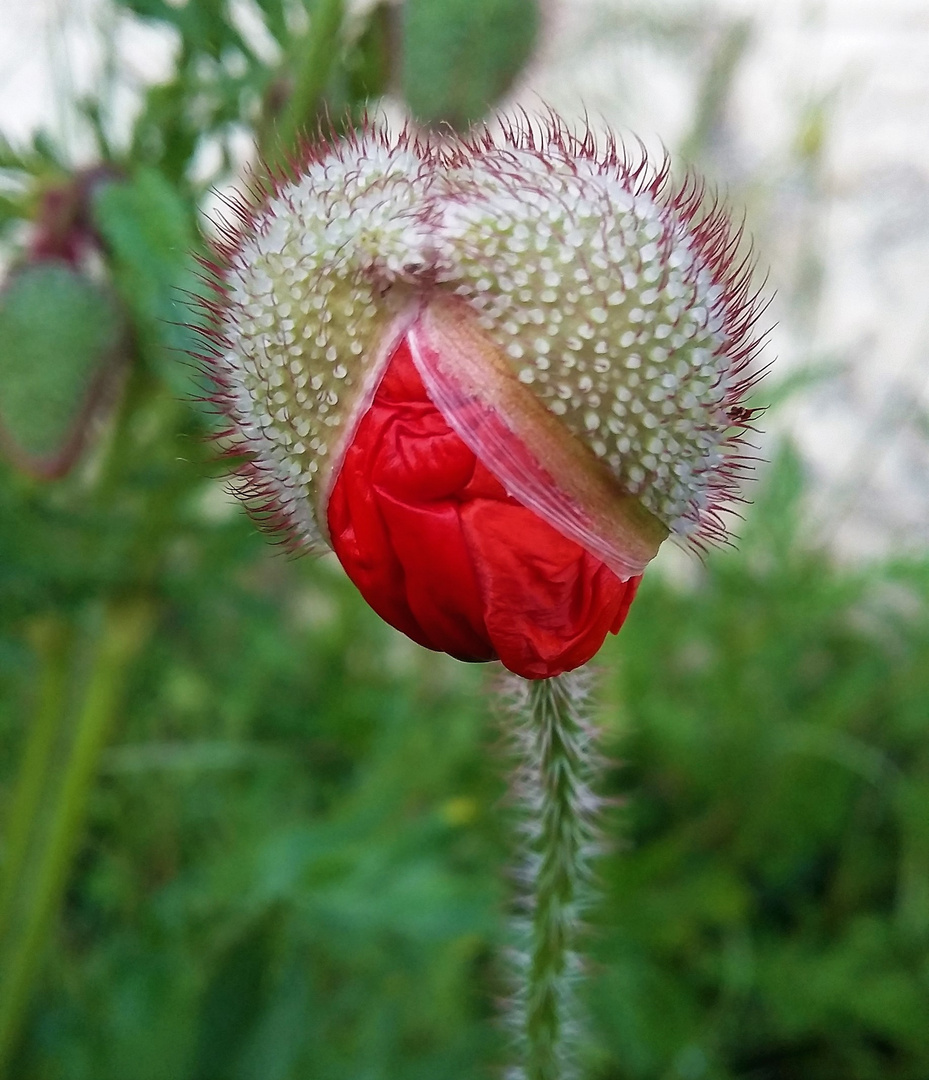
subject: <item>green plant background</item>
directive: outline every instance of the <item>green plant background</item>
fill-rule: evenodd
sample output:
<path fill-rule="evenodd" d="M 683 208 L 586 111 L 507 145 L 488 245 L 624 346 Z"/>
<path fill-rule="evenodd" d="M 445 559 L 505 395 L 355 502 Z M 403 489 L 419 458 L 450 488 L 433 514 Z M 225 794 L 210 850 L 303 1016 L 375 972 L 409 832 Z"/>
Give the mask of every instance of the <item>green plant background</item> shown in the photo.
<path fill-rule="evenodd" d="M 459 83 L 430 77 L 429 42 L 444 11 L 442 40 L 474 42 L 473 8 L 416 1 L 347 24 L 341 3 L 261 0 L 266 28 L 281 46 L 277 66 L 259 57 L 235 26 L 225 1 L 122 0 L 126 13 L 172 26 L 180 45 L 172 78 L 146 91 L 129 139 L 114 146 L 104 95 L 75 104 L 97 153 L 121 178 L 99 190 L 92 208 L 109 282 L 121 302 L 134 339 L 118 409 L 68 478 L 47 484 L 0 465 L 0 1070 L 15 1080 L 459 1080 L 489 1076 L 504 1054 L 495 1019 L 508 892 L 505 763 L 489 700 L 496 672 L 422 652 L 371 615 L 331 560 L 294 560 L 270 545 L 226 498 L 206 435 L 212 423 L 184 351 L 197 348 L 183 291 L 196 288 L 197 215 L 211 186 L 233 178 L 235 133 L 245 124 L 273 159 L 321 114 L 356 118 L 387 89 L 404 94 L 423 121 L 465 124 L 509 86 L 532 48 L 535 5 L 483 0 L 498 37 L 460 55 Z M 780 442 L 754 491 L 737 551 L 714 552 L 704 563 L 663 558 L 647 576 L 624 631 L 600 653 L 602 726 L 616 843 L 600 862 L 604 896 L 590 917 L 585 1067 L 592 1080 L 920 1080 L 929 1076 L 929 560 L 842 566 L 805 537 L 805 467 L 788 442 Z M 0 213 L 11 252 L 42 191 L 72 171 L 51 135 L 40 133 L 32 146 L 0 146 Z M 686 159 L 711 161 L 713 118 L 730 91 L 742 27 L 724 39 L 695 110 Z M 26 379 L 37 410 L 61 357 L 6 378 Z M 770 400 L 803 390 L 803 379 L 767 387 Z M 218 164 L 207 176 L 195 163 L 208 143 Z M 800 147 L 815 183 L 817 138 Z"/>

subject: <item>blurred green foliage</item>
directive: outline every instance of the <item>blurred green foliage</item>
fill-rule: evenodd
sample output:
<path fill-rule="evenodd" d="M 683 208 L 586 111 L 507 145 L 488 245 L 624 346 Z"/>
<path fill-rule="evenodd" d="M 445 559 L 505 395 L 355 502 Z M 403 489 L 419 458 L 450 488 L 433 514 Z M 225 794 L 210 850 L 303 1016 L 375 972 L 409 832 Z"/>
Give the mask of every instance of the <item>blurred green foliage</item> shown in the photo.
<path fill-rule="evenodd" d="M 185 524 L 157 577 L 158 624 L 138 663 L 91 801 L 86 830 L 12 1076 L 58 1078 L 479 1077 L 500 1057 L 500 1040 L 490 1020 L 501 982 L 494 960 L 505 903 L 506 828 L 496 730 L 484 702 L 488 672 L 422 653 L 378 623 L 332 564 L 276 558 L 238 513 L 216 517 L 210 501 L 188 507 Z M 917 1078 L 929 1067 L 927 941 L 929 937 L 929 747 L 924 729 L 929 688 L 929 563 L 842 572 L 798 541 L 793 521 L 803 482 L 795 457 L 784 451 L 749 519 L 741 551 L 716 554 L 683 586 L 658 572 L 648 576 L 624 631 L 601 654 L 605 751 L 616 760 L 610 790 L 628 800 L 614 827 L 618 847 L 601 864 L 606 893 L 592 916 L 590 1075 L 605 1080 L 675 1077 Z M 10 784 L 36 693 L 36 664 L 5 604 L 0 639 L 3 668 L 2 761 Z M 39 575 L 9 540 L 21 531 L 21 552 L 46 523 L 24 515 L 0 551 L 8 580 L 35 581 Z"/>
<path fill-rule="evenodd" d="M 0 464 L 0 997 L 0 1067 L 16 1080 L 422 1080 L 487 1076 L 504 1054 L 494 1021 L 508 893 L 504 758 L 487 699 L 494 672 L 424 653 L 377 621 L 331 561 L 295 561 L 272 549 L 224 495 L 206 438 L 210 422 L 187 351 L 197 349 L 187 293 L 195 288 L 196 214 L 210 184 L 231 179 L 237 133 L 252 130 L 261 146 L 289 145 L 327 113 L 347 124 L 390 86 L 398 86 L 422 120 L 464 123 L 504 91 L 531 50 L 539 14 L 534 3 L 481 4 L 500 36 L 461 28 L 478 8 L 413 0 L 399 13 L 377 4 L 362 25 L 345 23 L 341 3 L 262 0 L 256 9 L 278 53 L 273 63 L 237 28 L 231 3 L 122 0 L 124 10 L 168 28 L 179 43 L 172 76 L 145 91 L 128 141 L 117 143 L 101 101 L 80 103 L 99 161 L 113 166 L 86 208 L 99 249 L 95 273 L 120 298 L 133 340 L 121 397 L 72 474 L 46 486 Z M 739 550 L 648 575 L 624 631 L 602 651 L 601 714 L 611 793 L 623 802 L 611 826 L 618 844 L 601 862 L 604 897 L 591 915 L 587 1072 L 595 1080 L 922 1080 L 929 1075 L 929 738 L 929 561 L 844 568 L 805 543 L 800 520 L 806 479 L 796 454 L 781 447 L 748 513 Z M 41 132 L 26 149 L 0 144 L 0 227 L 34 220 L 42 192 L 70 175 L 54 140 Z M 746 32 L 739 24 L 712 74 L 693 139 L 711 132 Z M 466 71 L 427 54 L 431 37 L 465 48 Z"/>

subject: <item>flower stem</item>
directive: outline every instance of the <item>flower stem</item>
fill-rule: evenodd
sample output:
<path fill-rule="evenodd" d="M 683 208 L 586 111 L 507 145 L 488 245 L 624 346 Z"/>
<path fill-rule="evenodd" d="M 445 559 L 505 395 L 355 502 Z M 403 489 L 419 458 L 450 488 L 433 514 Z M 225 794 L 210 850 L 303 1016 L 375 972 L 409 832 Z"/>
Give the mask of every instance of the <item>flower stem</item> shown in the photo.
<path fill-rule="evenodd" d="M 7 858 L 0 890 L 0 1077 L 7 1073 L 51 926 L 58 910 L 81 833 L 99 754 L 117 714 L 131 663 L 145 639 L 149 620 L 148 606 L 140 601 L 107 602 L 88 641 L 77 643 L 67 627 L 51 623 L 41 628 L 39 646 L 46 664 L 37 718 L 29 739 L 10 817 Z M 72 689 L 80 701 L 72 704 Z"/>
<path fill-rule="evenodd" d="M 515 951 L 516 989 L 508 1005 L 508 1019 L 520 1047 L 521 1061 L 509 1074 L 510 1080 L 564 1080 L 577 1074 L 573 1056 L 579 1023 L 575 990 L 581 966 L 576 947 L 590 880 L 589 861 L 596 848 L 594 819 L 599 802 L 589 783 L 598 758 L 592 747 L 592 730 L 583 711 L 589 691 L 589 675 L 576 672 L 534 682 L 513 679 L 510 699 L 511 732 L 519 757 L 513 776 L 523 847 L 519 877 L 523 889 L 517 926 L 519 942 Z"/>
<path fill-rule="evenodd" d="M 263 158 L 270 165 L 282 165 L 293 154 L 302 136 L 308 130 L 312 132 L 315 121 L 319 118 L 326 88 L 333 66 L 339 55 L 339 38 L 345 16 L 345 0 L 318 0 L 314 6 L 308 35 L 299 41 L 293 52 L 294 82 L 282 111 L 260 135 L 259 140 Z"/>

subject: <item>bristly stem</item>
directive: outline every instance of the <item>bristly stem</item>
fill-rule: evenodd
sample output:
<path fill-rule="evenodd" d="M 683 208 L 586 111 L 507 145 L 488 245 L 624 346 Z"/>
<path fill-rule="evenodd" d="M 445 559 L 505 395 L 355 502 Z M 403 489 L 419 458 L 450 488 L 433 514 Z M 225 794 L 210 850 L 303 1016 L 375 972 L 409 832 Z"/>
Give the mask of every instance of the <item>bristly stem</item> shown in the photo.
<path fill-rule="evenodd" d="M 590 784 L 598 759 L 593 743 L 593 731 L 584 714 L 591 676 L 582 671 L 538 681 L 510 680 L 507 713 L 518 759 L 512 776 L 522 848 L 519 871 L 521 893 L 516 928 L 519 937 L 514 951 L 515 989 L 507 1004 L 506 1019 L 516 1038 L 521 1061 L 508 1072 L 508 1080 L 567 1080 L 578 1075 L 574 1055 L 580 1030 L 575 988 L 582 968 L 577 948 L 582 912 L 588 900 L 591 858 L 597 849 L 595 820 L 600 803 Z"/>

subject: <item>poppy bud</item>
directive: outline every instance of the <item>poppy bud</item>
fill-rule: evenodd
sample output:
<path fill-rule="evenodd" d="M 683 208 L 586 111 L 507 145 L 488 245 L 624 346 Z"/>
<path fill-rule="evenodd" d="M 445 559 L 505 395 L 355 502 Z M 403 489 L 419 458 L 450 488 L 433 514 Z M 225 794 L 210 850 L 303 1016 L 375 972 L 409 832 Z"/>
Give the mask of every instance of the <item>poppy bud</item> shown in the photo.
<path fill-rule="evenodd" d="M 290 179 L 276 181 L 259 207 L 235 203 L 238 224 L 226 227 L 212 273 L 216 288 L 208 362 L 234 452 L 246 455 L 243 491 L 254 512 L 298 547 L 332 550 L 377 613 L 416 641 L 466 660 L 499 659 L 517 674 L 541 679 L 585 663 L 624 620 L 642 572 L 669 534 L 699 546 L 726 538 L 721 511 L 736 497 L 740 441 L 752 414 L 740 404 L 753 377 L 755 306 L 746 263 L 734 264 L 739 238 L 719 211 L 701 212 L 702 192 L 695 184 L 674 191 L 666 174 L 552 120 L 537 131 L 529 125 L 451 142 L 429 142 L 371 127 L 342 142 L 313 147 Z"/>

